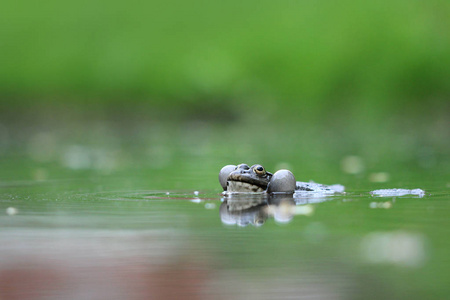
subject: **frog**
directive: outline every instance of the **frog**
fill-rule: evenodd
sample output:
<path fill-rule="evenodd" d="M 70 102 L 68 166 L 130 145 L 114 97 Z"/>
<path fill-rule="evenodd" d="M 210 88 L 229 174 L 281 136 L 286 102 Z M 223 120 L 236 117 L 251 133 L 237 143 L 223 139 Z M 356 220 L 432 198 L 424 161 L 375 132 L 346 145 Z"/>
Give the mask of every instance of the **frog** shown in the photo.
<path fill-rule="evenodd" d="M 219 173 L 219 182 L 226 193 L 282 193 L 293 194 L 296 188 L 296 181 L 292 172 L 288 170 L 282 169 L 274 173 L 268 172 L 261 164 L 255 164 L 251 166 L 244 163 L 237 165 L 227 165 L 222 168 Z"/>
<path fill-rule="evenodd" d="M 294 194 L 298 196 L 311 196 L 311 192 L 315 195 L 325 195 L 339 193 L 343 193 L 345 188 L 341 185 L 326 185 L 313 182 L 308 182 L 296 181 L 295 177 L 292 172 L 286 169 L 279 170 L 274 173 L 268 172 L 261 164 L 255 164 L 251 166 L 242 163 L 237 165 L 227 165 L 222 168 L 219 173 L 219 181 L 223 189 L 225 194 L 240 193 L 257 193 L 280 194 Z"/>

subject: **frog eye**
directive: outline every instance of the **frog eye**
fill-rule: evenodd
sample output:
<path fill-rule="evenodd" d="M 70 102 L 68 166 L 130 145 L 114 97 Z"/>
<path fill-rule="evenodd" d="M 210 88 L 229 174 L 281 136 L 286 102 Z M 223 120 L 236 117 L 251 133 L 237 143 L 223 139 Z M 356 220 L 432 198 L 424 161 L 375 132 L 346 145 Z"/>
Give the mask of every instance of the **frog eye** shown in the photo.
<path fill-rule="evenodd" d="M 257 175 L 262 176 L 266 174 L 266 172 L 263 166 L 259 165 L 255 165 L 253 168 L 253 170 Z"/>

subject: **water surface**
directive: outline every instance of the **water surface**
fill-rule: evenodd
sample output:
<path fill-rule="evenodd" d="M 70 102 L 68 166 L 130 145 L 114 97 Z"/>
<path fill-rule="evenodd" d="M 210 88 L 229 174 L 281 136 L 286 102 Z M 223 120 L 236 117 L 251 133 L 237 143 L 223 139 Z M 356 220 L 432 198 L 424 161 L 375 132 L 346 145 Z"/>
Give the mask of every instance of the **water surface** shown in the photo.
<path fill-rule="evenodd" d="M 0 297 L 4 299 L 349 299 L 446 299 L 450 293 L 449 259 L 450 243 L 448 236 L 450 199 L 445 142 L 436 142 L 433 152 L 419 139 L 406 139 L 402 136 L 387 136 L 383 143 L 361 134 L 358 139 L 349 135 L 343 144 L 342 136 L 321 134 L 316 128 L 307 131 L 268 127 L 263 133 L 254 128 L 252 136 L 243 134 L 242 126 L 214 128 L 195 123 L 180 127 L 139 126 L 120 133 L 105 125 L 67 129 L 6 130 L 0 149 Z M 222 194 L 217 175 L 223 164 L 262 163 L 270 172 L 284 167 L 292 170 L 298 180 L 344 185 L 346 193 L 319 197 L 313 195 L 267 203 L 256 198 L 241 200 L 259 205 L 228 208 L 229 201 Z M 369 193 L 374 190 L 387 188 L 424 189 L 425 197 L 411 195 L 380 197 Z"/>
<path fill-rule="evenodd" d="M 79 189 L 65 188 L 65 182 L 21 183 L 2 184 L 0 227 L 0 293 L 7 299 L 48 299 L 65 297 L 84 299 L 112 298 L 117 299 L 171 298 L 182 297 L 190 299 L 206 298 L 259 299 L 315 297 L 331 299 L 366 298 L 421 298 L 431 294 L 438 298 L 448 296 L 448 251 L 450 247 L 446 228 L 449 224 L 448 194 L 444 189 L 428 189 L 425 197 L 409 196 L 380 198 L 371 196 L 367 191 L 352 190 L 349 186 L 345 194 L 316 199 L 307 197 L 293 201 L 260 206 L 266 210 L 264 221 L 252 222 L 261 214 L 256 206 L 224 217 L 222 207 L 227 200 L 218 189 L 204 190 L 143 190 L 106 188 L 108 180 L 100 185 L 87 180 L 80 180 L 74 183 Z M 94 191 L 103 185 L 103 191 Z"/>

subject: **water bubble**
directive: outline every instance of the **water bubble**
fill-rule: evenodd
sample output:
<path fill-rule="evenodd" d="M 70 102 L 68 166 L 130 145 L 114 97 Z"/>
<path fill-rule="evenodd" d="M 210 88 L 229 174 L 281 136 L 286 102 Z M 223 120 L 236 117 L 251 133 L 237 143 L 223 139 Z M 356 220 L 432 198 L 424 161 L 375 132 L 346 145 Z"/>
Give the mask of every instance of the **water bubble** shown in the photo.
<path fill-rule="evenodd" d="M 16 208 L 12 207 L 8 207 L 6 210 L 6 214 L 12 216 L 17 214 L 18 212 L 18 210 Z"/>

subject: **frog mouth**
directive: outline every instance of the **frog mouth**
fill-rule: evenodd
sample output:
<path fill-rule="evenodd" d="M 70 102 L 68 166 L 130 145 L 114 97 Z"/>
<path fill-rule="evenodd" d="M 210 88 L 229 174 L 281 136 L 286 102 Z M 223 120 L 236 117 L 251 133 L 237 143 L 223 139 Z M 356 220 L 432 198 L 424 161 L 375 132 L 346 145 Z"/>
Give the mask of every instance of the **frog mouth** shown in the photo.
<path fill-rule="evenodd" d="M 268 184 L 265 180 L 248 177 L 243 174 L 239 174 L 231 173 L 228 178 L 227 183 L 227 192 L 264 192 L 267 188 Z"/>
<path fill-rule="evenodd" d="M 227 191 L 230 192 L 263 192 L 266 190 L 261 187 L 257 185 L 251 184 L 246 182 L 238 181 L 228 181 L 227 184 Z"/>

